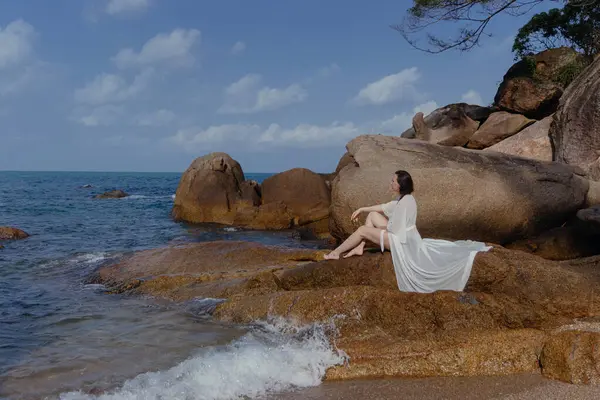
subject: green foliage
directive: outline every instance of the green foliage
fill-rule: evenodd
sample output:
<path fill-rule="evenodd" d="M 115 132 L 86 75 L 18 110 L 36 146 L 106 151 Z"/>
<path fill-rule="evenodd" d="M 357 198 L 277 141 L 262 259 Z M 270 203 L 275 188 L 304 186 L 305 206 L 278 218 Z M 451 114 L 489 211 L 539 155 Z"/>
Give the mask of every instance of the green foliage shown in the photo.
<path fill-rule="evenodd" d="M 589 4 L 576 6 L 568 4 L 562 9 L 554 9 L 534 15 L 517 33 L 512 49 L 518 59 L 529 54 L 556 47 L 567 46 L 579 51 L 588 56 L 592 56 L 600 51 L 600 2 L 596 1 Z"/>
<path fill-rule="evenodd" d="M 533 57 L 527 56 L 523 58 L 524 67 L 525 71 L 525 76 L 534 77 L 536 70 L 537 65 L 536 61 Z"/>
<path fill-rule="evenodd" d="M 563 87 L 567 87 L 586 67 L 587 63 L 578 60 L 564 66 L 558 73 L 556 78 L 556 82 L 562 85 Z"/>

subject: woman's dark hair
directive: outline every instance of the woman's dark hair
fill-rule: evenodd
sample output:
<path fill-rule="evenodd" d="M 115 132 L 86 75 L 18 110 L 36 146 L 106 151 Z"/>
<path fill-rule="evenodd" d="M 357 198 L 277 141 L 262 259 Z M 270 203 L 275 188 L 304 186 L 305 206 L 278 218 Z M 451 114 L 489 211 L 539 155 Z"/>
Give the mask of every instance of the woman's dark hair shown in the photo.
<path fill-rule="evenodd" d="M 399 170 L 395 172 L 398 184 L 400 185 L 399 191 L 401 198 L 405 195 L 412 193 L 414 189 L 413 182 L 411 175 L 407 171 L 403 170 Z"/>

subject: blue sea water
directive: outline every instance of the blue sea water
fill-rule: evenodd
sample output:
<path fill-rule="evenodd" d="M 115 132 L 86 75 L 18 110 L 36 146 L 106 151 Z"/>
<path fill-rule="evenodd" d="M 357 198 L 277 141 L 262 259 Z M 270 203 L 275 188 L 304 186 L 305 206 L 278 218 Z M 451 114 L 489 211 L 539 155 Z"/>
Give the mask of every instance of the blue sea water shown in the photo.
<path fill-rule="evenodd" d="M 210 240 L 247 240 L 298 247 L 318 247 L 319 243 L 297 241 L 289 232 L 263 232 L 225 229 L 219 226 L 193 226 L 172 221 L 170 213 L 180 173 L 0 172 L 0 226 L 18 227 L 32 235 L 24 240 L 2 242 L 5 248 L 0 250 L 0 398 L 22 399 L 53 398 L 77 399 L 94 397 L 96 393 L 112 393 L 109 398 L 183 398 L 188 399 L 254 397 L 268 392 L 318 384 L 325 366 L 339 361 L 331 351 L 320 327 L 291 328 L 281 321 L 243 327 L 220 324 L 197 312 L 197 304 L 175 304 L 154 299 L 106 294 L 101 285 L 86 284 L 86 279 L 99 265 L 113 261 L 132 251 L 162 246 L 172 242 L 188 242 Z M 131 196 L 121 199 L 95 199 L 94 195 L 113 189 L 123 189 Z M 270 174 L 246 174 L 246 178 L 261 181 Z M 281 372 L 281 365 L 289 365 L 287 373 Z M 309 336 L 303 329 L 311 329 Z"/>

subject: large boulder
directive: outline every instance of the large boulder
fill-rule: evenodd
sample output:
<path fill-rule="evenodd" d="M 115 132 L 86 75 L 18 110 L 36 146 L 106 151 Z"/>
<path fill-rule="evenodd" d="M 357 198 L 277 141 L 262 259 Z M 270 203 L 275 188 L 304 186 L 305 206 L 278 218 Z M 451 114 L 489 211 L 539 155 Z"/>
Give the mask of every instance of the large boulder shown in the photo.
<path fill-rule="evenodd" d="M 270 230 L 280 230 L 298 227 L 309 230 L 312 235 L 320 239 L 329 238 L 328 227 L 330 192 L 326 177 L 306 169 L 297 168 L 277 174 L 264 180 L 262 185 L 252 180 L 246 181 L 241 166 L 226 153 L 212 153 L 194 160 L 181 177 L 172 211 L 172 215 L 175 220 L 197 223 L 215 223 L 238 226 L 251 229 Z"/>
<path fill-rule="evenodd" d="M 276 174 L 264 180 L 262 184 L 262 204 L 266 205 L 279 202 L 284 203 L 295 222 L 295 225 L 302 225 L 328 218 L 330 201 L 330 190 L 327 186 L 325 180 L 322 176 L 307 169 L 301 168 L 296 168 L 280 173 Z"/>
<path fill-rule="evenodd" d="M 472 105 L 465 103 L 454 103 L 437 109 L 426 116 L 423 120 L 425 127 L 432 131 L 437 131 L 439 137 L 443 132 L 461 131 L 471 124 L 464 117 L 468 117 L 469 119 L 480 123 L 486 120 L 493 110 L 489 108 L 476 105 Z M 417 134 L 414 125 L 399 135 L 404 138 L 417 138 Z"/>
<path fill-rule="evenodd" d="M 541 119 L 555 112 L 564 89 L 569 84 L 573 74 L 581 70 L 584 65 L 588 62 L 584 56 L 572 49 L 567 47 L 546 50 L 537 54 L 525 57 L 510 68 L 505 75 L 494 98 L 494 103 L 497 108 L 510 112 L 523 114 L 530 118 Z"/>
<path fill-rule="evenodd" d="M 502 141 L 516 134 L 529 125 L 535 122 L 535 121 L 518 114 L 512 114 L 505 112 L 496 112 L 491 114 L 484 124 L 471 136 L 466 146 L 467 148 L 476 149 L 484 149 Z"/>
<path fill-rule="evenodd" d="M 460 110 L 455 113 L 448 113 L 447 116 L 452 116 L 452 118 L 448 118 L 448 124 L 431 130 L 426 123 L 422 112 L 418 112 L 413 118 L 413 127 L 416 133 L 415 139 L 423 140 L 432 143 L 449 146 L 462 146 L 466 144 L 479 127 L 479 122 L 473 120 Z"/>
<path fill-rule="evenodd" d="M 205 298 L 205 309 L 219 320 L 237 323 L 248 323 L 273 317 L 283 317 L 305 324 L 334 322 L 336 329 L 333 333 L 336 346 L 349 355 L 349 365 L 331 368 L 327 373 L 327 379 L 371 378 L 385 376 L 411 377 L 461 375 L 497 375 L 540 371 L 539 356 L 552 332 L 571 323 L 576 319 L 600 316 L 600 269 L 600 257 L 560 263 L 546 260 L 529 254 L 496 247 L 476 256 L 465 292 L 441 291 L 429 294 L 405 293 L 398 291 L 390 253 L 368 253 L 363 256 L 333 261 L 318 261 L 324 252 L 303 249 L 286 249 L 245 242 L 210 242 L 142 251 L 127 257 L 115 265 L 101 268 L 93 281 L 104 283 L 110 291 L 152 295 L 179 301 Z M 571 361 L 554 356 L 555 368 L 565 368 Z"/>
<path fill-rule="evenodd" d="M 241 184 L 245 179 L 241 166 L 227 154 L 217 152 L 195 159 L 181 177 L 176 193 L 172 214 L 173 219 L 196 223 L 212 222 L 226 224 L 233 224 L 236 208 L 236 204 L 241 198 Z"/>
<path fill-rule="evenodd" d="M 5 226 L 1 227 L 0 228 L 0 240 L 15 240 L 24 239 L 30 236 L 23 230 L 17 228 Z"/>
<path fill-rule="evenodd" d="M 549 136 L 549 131 L 553 116 L 549 116 L 529 126 L 518 133 L 494 145 L 485 149 L 485 151 L 495 151 L 507 154 L 544 161 L 552 161 L 552 148 Z"/>
<path fill-rule="evenodd" d="M 582 167 L 589 175 L 591 179 L 600 180 L 600 58 L 596 58 L 594 62 L 583 71 L 569 86 L 561 98 L 560 105 L 550 128 L 550 136 L 554 150 L 554 160 L 563 163 Z"/>
<path fill-rule="evenodd" d="M 578 175 L 577 169 L 562 164 L 540 162 L 493 152 L 484 152 L 441 146 L 418 141 L 379 135 L 362 135 L 347 143 L 348 154 L 355 160 L 340 171 L 333 184 L 330 222 L 330 230 L 336 239 L 344 239 L 358 227 L 349 220 L 352 212 L 360 207 L 383 203 L 392 199 L 388 190 L 389 180 L 396 170 L 407 170 L 412 176 L 415 183 L 415 195 L 419 207 L 417 225 L 423 236 L 452 239 L 471 239 L 504 244 L 525 237 L 530 237 L 561 224 L 586 204 L 589 182 Z"/>
<path fill-rule="evenodd" d="M 600 384 L 600 371 L 598 367 L 600 363 L 600 324 L 576 324 L 570 329 L 561 330 L 551 336 L 542 349 L 540 359 L 543 375 L 549 378 L 561 380 L 573 384 Z"/>

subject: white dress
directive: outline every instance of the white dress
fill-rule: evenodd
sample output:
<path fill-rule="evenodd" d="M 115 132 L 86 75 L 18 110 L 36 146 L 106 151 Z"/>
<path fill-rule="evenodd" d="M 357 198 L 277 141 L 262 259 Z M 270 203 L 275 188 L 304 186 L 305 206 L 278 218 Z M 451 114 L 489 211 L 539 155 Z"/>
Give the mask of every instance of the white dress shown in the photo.
<path fill-rule="evenodd" d="M 417 205 L 413 195 L 405 195 L 399 200 L 394 200 L 381 206 L 389 221 L 387 227 L 394 268 L 399 289 L 406 292 L 415 292 L 428 293 L 440 290 L 447 290 L 462 291 L 469 278 L 476 253 L 480 251 L 487 251 L 492 248 L 481 242 L 467 240 L 453 241 L 433 239 L 422 239 L 415 225 L 417 217 Z M 383 242 L 383 229 L 380 237 L 382 253 L 384 249 Z"/>

